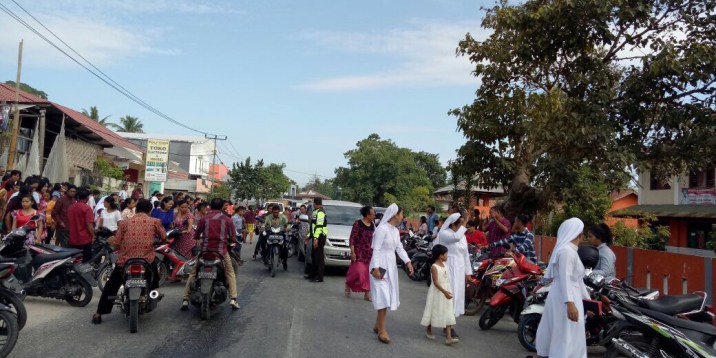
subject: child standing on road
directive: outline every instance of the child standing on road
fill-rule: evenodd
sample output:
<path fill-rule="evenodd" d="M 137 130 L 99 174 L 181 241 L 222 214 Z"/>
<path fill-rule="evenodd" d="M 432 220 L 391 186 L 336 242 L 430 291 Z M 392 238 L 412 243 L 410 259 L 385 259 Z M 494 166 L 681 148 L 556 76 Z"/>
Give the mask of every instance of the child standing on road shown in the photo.
<path fill-rule="evenodd" d="M 448 270 L 445 264 L 448 258 L 448 250 L 446 246 L 438 244 L 433 247 L 432 252 L 432 257 L 436 260 L 431 268 L 432 283 L 429 289 L 427 296 L 426 304 L 420 325 L 427 326 L 426 333 L 426 337 L 431 340 L 435 339 L 432 330 L 433 327 L 444 328 L 447 336 L 446 345 L 452 345 L 460 340 L 452 337 L 452 327 L 456 322 L 453 303 L 452 302 L 453 295 L 450 291 L 450 286 Z"/>

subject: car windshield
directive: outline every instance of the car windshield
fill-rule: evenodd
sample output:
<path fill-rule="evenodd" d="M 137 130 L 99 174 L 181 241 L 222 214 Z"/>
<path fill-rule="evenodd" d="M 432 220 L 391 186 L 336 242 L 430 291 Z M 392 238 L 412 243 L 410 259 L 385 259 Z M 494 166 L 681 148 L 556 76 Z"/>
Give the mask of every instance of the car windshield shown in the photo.
<path fill-rule="evenodd" d="M 341 225 L 352 226 L 356 220 L 361 219 L 360 211 L 360 207 L 326 205 L 323 207 L 326 214 L 328 224 L 333 225 Z"/>

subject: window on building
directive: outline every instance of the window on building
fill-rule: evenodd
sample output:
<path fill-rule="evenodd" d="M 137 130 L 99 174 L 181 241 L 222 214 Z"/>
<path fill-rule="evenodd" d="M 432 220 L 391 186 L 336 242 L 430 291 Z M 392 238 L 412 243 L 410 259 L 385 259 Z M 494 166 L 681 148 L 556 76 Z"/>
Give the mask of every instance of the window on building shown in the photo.
<path fill-rule="evenodd" d="M 712 188 L 716 187 L 716 170 L 713 168 L 708 168 L 704 170 L 694 170 L 689 173 L 689 188 Z"/>
<path fill-rule="evenodd" d="M 687 241 L 687 245 L 689 248 L 702 249 L 706 249 L 706 244 L 710 239 L 712 227 L 712 223 L 689 223 L 687 230 L 688 234 Z"/>
<path fill-rule="evenodd" d="M 666 190 L 671 189 L 671 187 L 667 180 L 659 179 L 655 178 L 657 177 L 651 173 L 650 174 L 650 190 Z"/>

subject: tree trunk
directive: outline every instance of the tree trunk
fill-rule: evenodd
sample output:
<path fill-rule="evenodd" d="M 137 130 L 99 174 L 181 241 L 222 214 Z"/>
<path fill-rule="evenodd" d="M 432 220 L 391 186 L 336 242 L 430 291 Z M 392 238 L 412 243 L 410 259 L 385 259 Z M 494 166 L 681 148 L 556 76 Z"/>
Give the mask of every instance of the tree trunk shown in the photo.
<path fill-rule="evenodd" d="M 506 199 L 502 205 L 505 212 L 505 216 L 512 222 L 514 222 L 515 217 L 520 214 L 525 213 L 534 214 L 539 206 L 539 200 L 537 190 L 530 185 L 531 178 L 527 169 L 524 166 L 518 170 L 514 177 Z"/>

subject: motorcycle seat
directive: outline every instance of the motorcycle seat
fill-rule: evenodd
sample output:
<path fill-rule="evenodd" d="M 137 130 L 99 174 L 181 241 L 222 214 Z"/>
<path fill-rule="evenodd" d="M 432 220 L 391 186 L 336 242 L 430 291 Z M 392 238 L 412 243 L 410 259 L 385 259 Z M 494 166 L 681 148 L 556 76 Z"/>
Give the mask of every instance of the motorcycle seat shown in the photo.
<path fill-rule="evenodd" d="M 47 244 L 39 243 L 33 245 L 47 250 L 48 250 L 60 253 L 60 252 L 64 252 L 68 250 L 75 250 L 73 249 L 67 248 L 59 246 Z"/>
<path fill-rule="evenodd" d="M 638 310 L 645 315 L 667 324 L 676 328 L 697 332 L 712 337 L 716 337 L 716 326 L 708 323 L 702 323 L 673 317 L 660 312 L 642 308 Z"/>
<path fill-rule="evenodd" d="M 36 255 L 32 260 L 32 266 L 38 266 L 48 262 L 65 259 L 82 253 L 82 250 L 76 249 L 68 249 L 65 251 L 54 254 L 40 255 Z"/>
<path fill-rule="evenodd" d="M 662 296 L 654 300 L 640 300 L 639 305 L 650 310 L 660 312 L 670 316 L 673 316 L 677 314 L 700 310 L 702 308 L 704 301 L 703 297 L 696 294 L 688 294 L 684 295 L 672 295 Z"/>

